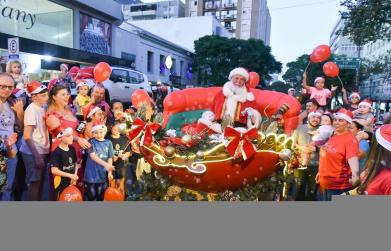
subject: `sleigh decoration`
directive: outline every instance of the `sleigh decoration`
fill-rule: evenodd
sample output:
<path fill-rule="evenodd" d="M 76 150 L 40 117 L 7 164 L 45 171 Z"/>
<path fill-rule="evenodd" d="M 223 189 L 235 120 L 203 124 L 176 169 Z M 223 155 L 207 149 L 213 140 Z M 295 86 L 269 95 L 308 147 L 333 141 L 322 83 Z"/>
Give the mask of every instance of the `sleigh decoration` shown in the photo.
<path fill-rule="evenodd" d="M 184 153 L 183 148 L 192 147 L 191 142 L 200 141 L 200 137 L 186 135 L 162 141 L 156 140 L 155 135 L 158 130 L 157 124 L 135 121 L 130 133 L 133 144 L 139 147 L 140 152 L 148 163 L 161 174 L 176 184 L 180 186 L 200 191 L 215 193 L 229 190 L 234 191 L 244 186 L 253 184 L 268 177 L 280 167 L 282 162 L 281 156 L 293 148 L 293 140 L 287 136 L 297 127 L 298 121 L 297 115 L 300 110 L 300 103 L 292 97 L 282 93 L 255 89 L 251 89 L 255 97 L 257 110 L 264 116 L 269 118 L 283 106 L 290 107 L 283 115 L 284 121 L 284 130 L 285 134 L 265 133 L 254 128 L 241 133 L 230 127 L 226 127 L 222 135 L 218 139 L 214 138 L 214 144 L 207 145 L 200 143 L 195 151 Z M 221 87 L 211 87 L 209 88 L 192 88 L 174 92 L 167 96 L 164 101 L 164 107 L 162 129 L 166 131 L 175 129 L 179 134 L 184 124 L 194 122 L 204 110 L 212 110 L 216 94 L 221 91 Z"/>

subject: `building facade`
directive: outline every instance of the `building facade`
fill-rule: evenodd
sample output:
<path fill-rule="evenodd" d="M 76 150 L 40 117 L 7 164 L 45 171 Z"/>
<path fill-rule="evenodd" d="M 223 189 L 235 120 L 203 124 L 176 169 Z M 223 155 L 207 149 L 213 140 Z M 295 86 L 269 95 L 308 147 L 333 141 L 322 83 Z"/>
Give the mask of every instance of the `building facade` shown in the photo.
<path fill-rule="evenodd" d="M 266 45 L 270 45 L 271 17 L 267 4 L 267 0 L 186 0 L 186 16 L 192 17 L 195 16 L 215 16 L 227 30 L 234 34 L 234 37 L 244 39 L 254 38 L 263 40 Z"/>
<path fill-rule="evenodd" d="M 122 11 L 125 21 L 147 20 L 158 19 L 176 18 L 185 16 L 185 4 L 180 0 L 167 0 L 163 1 L 159 1 L 151 3 L 138 3 L 126 4 L 122 5 Z"/>
<path fill-rule="evenodd" d="M 339 18 L 330 35 L 330 39 L 329 43 L 331 50 L 333 54 L 342 56 L 342 55 L 355 58 L 359 56 L 359 50 L 358 46 L 352 41 L 348 38 L 337 32 L 342 29 L 344 26 L 344 22 L 345 21 L 340 18 Z"/>
<path fill-rule="evenodd" d="M 232 34 L 213 16 L 200 16 L 196 17 L 176 18 L 161 20 L 149 20 L 129 22 L 128 23 L 150 32 L 192 52 L 194 52 L 194 41 L 204 36 L 209 35 L 214 35 L 231 38 Z M 167 27 L 171 27 L 168 30 Z"/>

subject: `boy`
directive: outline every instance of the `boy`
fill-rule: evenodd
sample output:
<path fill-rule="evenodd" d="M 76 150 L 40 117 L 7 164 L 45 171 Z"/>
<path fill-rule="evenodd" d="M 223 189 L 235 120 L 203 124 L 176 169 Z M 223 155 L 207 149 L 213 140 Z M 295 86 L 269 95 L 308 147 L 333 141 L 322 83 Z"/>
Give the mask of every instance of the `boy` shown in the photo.
<path fill-rule="evenodd" d="M 84 201 L 103 201 L 104 191 L 106 187 L 106 173 L 108 172 L 109 182 L 113 179 L 112 173 L 115 169 L 113 165 L 113 156 L 114 156 L 112 143 L 108 140 L 105 137 L 107 131 L 107 127 L 102 124 L 97 124 L 91 128 L 93 138 L 89 140 L 92 146 L 88 149 L 88 153 L 87 158 L 84 176 L 85 185 L 84 196 Z"/>
<path fill-rule="evenodd" d="M 48 155 L 50 150 L 50 145 L 48 131 L 44 120 L 45 112 L 44 106 L 48 103 L 48 92 L 47 87 L 34 80 L 27 84 L 27 92 L 30 97 L 31 95 L 32 103 L 26 108 L 24 119 L 24 128 L 22 145 L 20 149 L 26 169 L 26 179 L 28 200 L 34 201 L 41 200 L 42 194 L 43 181 L 46 173 Z"/>
<path fill-rule="evenodd" d="M 76 175 L 78 167 L 76 161 L 77 161 L 76 152 L 74 148 L 70 145 L 73 143 L 73 132 L 72 128 L 67 128 L 62 130 L 58 134 L 56 138 L 60 140 L 58 147 L 52 152 L 50 159 L 51 169 L 54 179 L 55 198 L 58 200 L 59 196 L 64 189 L 70 185 L 75 185 L 79 177 Z"/>

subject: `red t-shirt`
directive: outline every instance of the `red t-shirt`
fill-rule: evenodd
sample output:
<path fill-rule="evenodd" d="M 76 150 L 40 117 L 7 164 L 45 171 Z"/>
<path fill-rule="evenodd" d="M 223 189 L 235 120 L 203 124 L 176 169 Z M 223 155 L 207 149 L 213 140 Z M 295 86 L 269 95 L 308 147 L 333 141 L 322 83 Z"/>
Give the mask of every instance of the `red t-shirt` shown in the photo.
<path fill-rule="evenodd" d="M 389 168 L 385 168 L 377 174 L 368 186 L 366 190 L 366 194 L 371 195 L 391 195 L 391 169 Z"/>
<path fill-rule="evenodd" d="M 326 144 L 321 147 L 319 163 L 319 174 L 320 184 L 323 188 L 330 189 L 346 189 L 351 187 L 349 180 L 351 177 L 351 171 L 350 167 L 348 163 L 348 159 L 358 155 L 359 145 L 357 140 L 353 133 L 348 132 L 341 135 L 333 135 Z"/>

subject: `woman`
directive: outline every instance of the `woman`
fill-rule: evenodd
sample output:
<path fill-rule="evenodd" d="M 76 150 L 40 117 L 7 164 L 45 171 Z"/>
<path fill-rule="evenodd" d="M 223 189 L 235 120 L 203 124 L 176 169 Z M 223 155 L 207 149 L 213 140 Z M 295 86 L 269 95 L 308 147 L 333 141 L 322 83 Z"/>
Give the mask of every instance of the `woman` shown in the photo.
<path fill-rule="evenodd" d="M 46 124 L 50 133 L 51 133 L 53 139 L 56 139 L 56 135 L 65 128 L 70 127 L 73 129 L 74 141 L 72 145 L 76 151 L 78 162 L 80 162 L 82 156 L 81 153 L 80 148 L 87 149 L 91 146 L 89 142 L 85 139 L 80 137 L 76 129 L 80 123 L 69 108 L 68 104 L 70 96 L 68 92 L 67 88 L 61 85 L 56 85 L 50 90 L 48 107 L 46 115 Z M 59 144 L 59 140 L 55 140 L 52 144 L 51 151 L 55 150 Z M 82 179 L 81 177 L 77 185 L 79 189 L 83 189 Z M 77 176 L 83 177 L 83 172 L 82 168 L 79 168 Z"/>
<path fill-rule="evenodd" d="M 391 129 L 391 124 L 381 126 L 376 132 L 376 135 L 373 140 L 371 150 L 368 156 L 367 162 L 365 164 L 365 170 L 368 170 L 368 176 L 363 179 L 362 185 L 358 187 L 357 191 L 359 194 L 374 195 L 391 195 Z"/>
<path fill-rule="evenodd" d="M 355 120 L 353 120 L 350 127 L 350 131 L 355 135 L 359 143 L 359 151 L 358 155 L 359 163 L 360 174 L 364 169 L 364 165 L 366 161 L 370 148 L 368 140 L 369 136 L 367 132 L 364 132 L 364 127 L 359 121 Z"/>
<path fill-rule="evenodd" d="M 353 114 L 342 107 L 338 112 L 334 114 L 333 126 L 335 131 L 333 136 L 321 147 L 319 163 L 319 171 L 316 180 L 324 190 L 324 201 L 331 201 L 331 195 L 339 195 L 350 190 L 359 184 L 358 142 L 356 138 L 349 130 L 349 126 L 352 122 Z"/>

